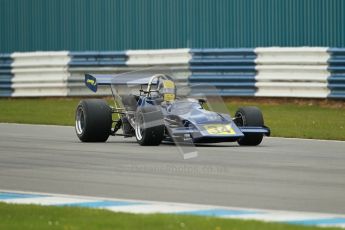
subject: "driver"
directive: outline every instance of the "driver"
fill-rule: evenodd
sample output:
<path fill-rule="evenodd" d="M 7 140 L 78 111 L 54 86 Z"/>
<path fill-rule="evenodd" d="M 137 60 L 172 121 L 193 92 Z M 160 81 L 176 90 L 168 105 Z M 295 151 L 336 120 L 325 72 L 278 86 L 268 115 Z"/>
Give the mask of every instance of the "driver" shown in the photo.
<path fill-rule="evenodd" d="M 162 102 L 162 104 L 169 104 L 173 102 L 176 98 L 176 88 L 175 83 L 171 80 L 161 79 L 158 84 L 157 89 L 159 98 L 161 98 Z"/>

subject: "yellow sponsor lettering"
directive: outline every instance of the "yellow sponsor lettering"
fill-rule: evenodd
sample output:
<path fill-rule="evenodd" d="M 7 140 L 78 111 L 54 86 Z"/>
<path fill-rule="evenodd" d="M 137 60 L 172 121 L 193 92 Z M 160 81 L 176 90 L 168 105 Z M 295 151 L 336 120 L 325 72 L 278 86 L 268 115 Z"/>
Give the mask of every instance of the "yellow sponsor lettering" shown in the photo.
<path fill-rule="evenodd" d="M 95 86 L 96 84 L 95 80 L 91 79 L 87 79 L 87 83 L 91 84 L 91 85 Z"/>
<path fill-rule="evenodd" d="M 209 134 L 220 135 L 232 135 L 236 134 L 236 133 L 231 126 L 231 125 L 213 124 L 209 125 L 205 125 L 204 127 Z"/>

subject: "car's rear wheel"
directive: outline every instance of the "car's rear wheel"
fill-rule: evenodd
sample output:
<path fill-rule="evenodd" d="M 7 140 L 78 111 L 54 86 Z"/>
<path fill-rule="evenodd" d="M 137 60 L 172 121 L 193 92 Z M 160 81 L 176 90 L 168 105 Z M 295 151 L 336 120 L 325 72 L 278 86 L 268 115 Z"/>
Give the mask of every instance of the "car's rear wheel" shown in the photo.
<path fill-rule="evenodd" d="M 264 126 L 264 121 L 262 113 L 259 108 L 253 106 L 249 106 L 247 107 L 240 107 L 237 111 L 235 115 L 235 122 L 238 127 L 249 126 L 261 127 Z M 254 133 L 250 134 L 247 134 L 242 138 L 237 141 L 241 145 L 250 146 L 254 146 L 259 145 L 262 141 L 263 137 L 263 133 Z"/>
<path fill-rule="evenodd" d="M 75 127 L 76 133 L 79 139 L 83 142 L 105 142 L 108 138 L 110 134 L 111 130 L 112 120 L 112 114 L 111 109 L 105 101 L 100 99 L 90 99 L 86 100 L 82 100 L 78 105 L 76 110 L 75 119 Z"/>
<path fill-rule="evenodd" d="M 159 145 L 162 141 L 164 137 L 164 131 L 163 116 L 161 112 L 158 107 L 152 106 L 146 107 L 139 107 L 136 113 L 135 124 L 135 131 L 136 139 L 139 144 L 143 146 L 154 146 Z"/>

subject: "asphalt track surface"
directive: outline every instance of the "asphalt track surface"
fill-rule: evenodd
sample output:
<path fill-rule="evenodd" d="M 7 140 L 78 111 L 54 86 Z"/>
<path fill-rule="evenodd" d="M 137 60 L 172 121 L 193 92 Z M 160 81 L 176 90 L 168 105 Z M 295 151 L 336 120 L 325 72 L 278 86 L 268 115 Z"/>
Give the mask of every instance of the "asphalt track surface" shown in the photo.
<path fill-rule="evenodd" d="M 133 138 L 112 137 L 105 143 L 80 143 L 75 134 L 73 127 L 7 124 L 0 124 L 0 189 L 108 197 L 115 198 L 194 203 L 249 208 L 336 213 L 345 214 L 345 142 L 276 138 L 265 138 L 260 147 L 240 147 L 235 143 L 215 144 L 196 147 L 199 157 L 184 161 L 175 145 L 166 144 L 156 147 L 140 147 Z"/>

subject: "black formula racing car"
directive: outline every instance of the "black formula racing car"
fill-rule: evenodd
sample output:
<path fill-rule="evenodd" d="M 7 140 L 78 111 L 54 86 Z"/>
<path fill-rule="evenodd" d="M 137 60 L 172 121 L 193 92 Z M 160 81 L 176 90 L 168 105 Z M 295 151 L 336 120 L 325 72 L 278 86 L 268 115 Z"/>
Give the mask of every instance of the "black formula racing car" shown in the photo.
<path fill-rule="evenodd" d="M 159 145 L 163 141 L 179 143 L 200 143 L 237 142 L 241 145 L 255 146 L 260 144 L 264 135 L 270 135 L 270 129 L 264 125 L 264 120 L 261 111 L 256 107 L 240 107 L 232 118 L 221 100 L 217 100 L 213 98 L 221 98 L 214 95 L 210 96 L 202 92 L 206 85 L 196 87 L 202 93 L 198 94 L 198 90 L 191 90 L 187 93 L 177 90 L 176 81 L 170 74 L 151 71 L 140 71 L 116 75 L 85 75 L 85 85 L 95 93 L 100 85 L 109 85 L 115 102 L 111 107 L 105 100 L 97 99 L 82 100 L 77 107 L 75 118 L 75 128 L 78 138 L 83 142 L 105 142 L 110 135 L 114 136 L 135 137 L 139 145 Z M 211 108 L 224 108 L 217 111 Z M 194 88 L 190 86 L 181 88 Z"/>

